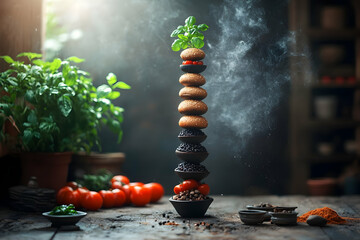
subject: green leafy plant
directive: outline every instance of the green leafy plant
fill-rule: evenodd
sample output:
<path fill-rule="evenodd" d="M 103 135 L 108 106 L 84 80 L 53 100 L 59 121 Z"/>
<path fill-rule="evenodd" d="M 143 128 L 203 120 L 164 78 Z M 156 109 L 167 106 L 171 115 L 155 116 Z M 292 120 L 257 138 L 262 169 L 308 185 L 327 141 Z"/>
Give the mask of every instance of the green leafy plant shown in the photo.
<path fill-rule="evenodd" d="M 79 182 L 82 186 L 87 188 L 90 190 L 98 192 L 98 191 L 102 190 L 106 190 L 110 189 L 111 185 L 111 179 L 113 176 L 112 174 L 104 170 L 102 171 L 100 171 L 93 175 L 89 174 L 84 175 L 82 180 L 79 180 Z"/>
<path fill-rule="evenodd" d="M 76 57 L 70 57 L 65 60 L 56 58 L 52 61 L 44 61 L 40 59 L 43 55 L 35 53 L 21 53 L 16 57 L 27 57 L 30 63 L 27 64 L 21 61 L 16 61 L 8 56 L 0 57 L 10 64 L 10 69 L 0 73 L 0 117 L 0 129 L 2 129 L 5 121 L 9 120 L 18 132 L 18 145 L 25 151 L 39 152 L 90 151 L 94 145 L 100 148 L 98 130 L 104 125 L 108 126 L 112 131 L 118 134 L 118 142 L 121 142 L 122 134 L 123 108 L 114 105 L 112 101 L 120 96 L 118 89 L 130 89 L 129 85 L 117 79 L 113 73 L 107 74 L 107 84 L 94 87 L 90 74 L 71 64 L 85 61 Z M 6 135 L 0 130 L 0 141 L 6 140 Z"/>
<path fill-rule="evenodd" d="M 70 205 L 63 205 L 57 206 L 54 208 L 52 210 L 49 214 L 50 215 L 75 215 L 79 213 L 75 210 L 75 208 L 73 204 L 68 204 Z"/>
<path fill-rule="evenodd" d="M 185 20 L 185 24 L 184 26 L 180 25 L 172 32 L 170 36 L 175 37 L 179 38 L 175 40 L 174 41 L 171 46 L 172 50 L 175 51 L 179 51 L 180 49 L 193 48 L 202 48 L 204 45 L 204 35 L 200 32 L 202 31 L 206 31 L 209 27 L 205 24 L 195 25 L 196 21 L 195 17 L 191 16 L 190 16 Z"/>

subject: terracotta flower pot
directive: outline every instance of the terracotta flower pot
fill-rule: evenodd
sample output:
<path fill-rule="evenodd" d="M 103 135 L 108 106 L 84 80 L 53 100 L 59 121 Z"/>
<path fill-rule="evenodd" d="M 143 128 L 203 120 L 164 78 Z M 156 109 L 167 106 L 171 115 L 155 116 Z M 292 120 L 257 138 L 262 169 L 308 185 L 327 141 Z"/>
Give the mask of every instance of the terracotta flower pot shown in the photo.
<path fill-rule="evenodd" d="M 72 154 L 71 152 L 55 153 L 37 153 L 27 152 L 20 155 L 22 171 L 22 178 L 21 180 L 22 184 L 27 184 L 31 176 L 36 176 L 40 188 L 48 188 L 58 190 L 66 184 L 68 172 L 68 168 L 71 161 Z"/>
<path fill-rule="evenodd" d="M 310 179 L 307 181 L 307 185 L 308 185 L 310 195 L 315 196 L 325 196 L 332 195 L 335 193 L 335 189 L 337 185 L 337 180 L 333 178 L 324 178 L 320 179 Z"/>

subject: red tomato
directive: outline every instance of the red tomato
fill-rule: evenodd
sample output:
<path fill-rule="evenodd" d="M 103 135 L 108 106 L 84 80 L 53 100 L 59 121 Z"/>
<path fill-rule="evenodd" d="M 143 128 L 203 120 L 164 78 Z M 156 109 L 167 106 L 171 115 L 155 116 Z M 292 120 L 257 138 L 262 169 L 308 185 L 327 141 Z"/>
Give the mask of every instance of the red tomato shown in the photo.
<path fill-rule="evenodd" d="M 202 184 L 198 187 L 198 191 L 199 190 L 201 194 L 205 195 L 205 196 L 209 194 L 210 190 L 209 185 L 207 184 Z"/>
<path fill-rule="evenodd" d="M 99 209 L 101 208 L 103 203 L 103 199 L 101 195 L 98 193 L 94 191 L 89 191 L 86 195 L 84 199 L 83 198 L 81 203 L 82 207 L 86 208 L 86 209 L 94 211 Z"/>
<path fill-rule="evenodd" d="M 111 182 L 118 181 L 122 182 L 124 184 L 129 184 L 130 182 L 130 181 L 126 176 L 122 175 L 118 175 L 114 176 L 111 180 Z"/>
<path fill-rule="evenodd" d="M 183 65 L 186 65 L 193 64 L 193 61 L 187 60 L 186 62 L 185 60 L 185 64 L 183 61 Z"/>
<path fill-rule="evenodd" d="M 71 182 L 67 182 L 66 186 L 68 186 L 72 188 L 74 190 L 75 190 L 79 187 L 78 183 L 77 183 L 73 181 Z"/>
<path fill-rule="evenodd" d="M 115 197 L 113 192 L 108 190 L 102 190 L 98 192 L 102 196 L 103 200 L 103 204 L 102 207 L 106 208 L 110 208 L 114 206 L 115 204 Z"/>
<path fill-rule="evenodd" d="M 141 186 L 139 187 L 144 186 L 144 183 L 138 182 L 132 182 L 128 184 L 130 188 L 130 190 L 134 189 L 132 188 L 136 186 Z"/>
<path fill-rule="evenodd" d="M 196 180 L 190 179 L 188 180 L 183 181 L 182 186 L 183 191 L 188 190 L 190 190 L 198 188 L 199 184 Z"/>
<path fill-rule="evenodd" d="M 89 191 L 88 189 L 84 187 L 81 187 L 76 190 L 79 194 L 79 199 L 81 207 L 83 205 L 81 205 L 83 200 L 87 195 Z"/>
<path fill-rule="evenodd" d="M 144 206 L 150 202 L 151 198 L 151 192 L 148 188 L 140 186 L 135 186 L 131 189 L 131 193 L 130 197 L 132 204 L 138 207 L 140 207 Z"/>
<path fill-rule="evenodd" d="M 175 194 L 179 194 L 180 192 L 184 191 L 182 187 L 182 184 L 178 184 L 180 185 L 176 185 L 174 188 L 174 192 Z"/>
<path fill-rule="evenodd" d="M 71 192 L 74 190 L 71 187 L 67 186 L 66 186 L 62 188 L 58 191 L 56 198 L 57 203 L 60 204 L 64 204 L 65 200 L 65 193 L 67 192 Z"/>
<path fill-rule="evenodd" d="M 61 204 L 70 205 L 68 204 L 73 204 L 76 208 L 80 207 L 80 195 L 76 190 L 74 191 L 67 191 L 63 193 L 63 203 Z"/>
<path fill-rule="evenodd" d="M 111 188 L 114 189 L 121 189 L 123 187 L 123 183 L 119 181 L 113 181 L 112 184 Z"/>
<path fill-rule="evenodd" d="M 126 195 L 126 199 L 125 204 L 130 204 L 131 202 L 130 196 L 131 194 L 131 190 L 129 185 L 124 185 L 121 190 L 124 191 L 125 195 Z"/>
<path fill-rule="evenodd" d="M 197 65 L 198 64 L 199 65 L 203 65 L 203 62 L 202 61 L 198 61 Z"/>
<path fill-rule="evenodd" d="M 161 198 L 164 194 L 164 189 L 161 184 L 157 183 L 147 183 L 149 184 L 145 184 L 144 187 L 149 188 L 151 192 L 151 202 L 156 202 L 161 199 Z"/>
<path fill-rule="evenodd" d="M 115 205 L 115 207 L 119 207 L 121 206 L 125 203 L 126 199 L 126 195 L 125 192 L 119 189 L 116 189 L 112 190 L 112 191 L 114 195 L 115 199 L 114 207 Z"/>

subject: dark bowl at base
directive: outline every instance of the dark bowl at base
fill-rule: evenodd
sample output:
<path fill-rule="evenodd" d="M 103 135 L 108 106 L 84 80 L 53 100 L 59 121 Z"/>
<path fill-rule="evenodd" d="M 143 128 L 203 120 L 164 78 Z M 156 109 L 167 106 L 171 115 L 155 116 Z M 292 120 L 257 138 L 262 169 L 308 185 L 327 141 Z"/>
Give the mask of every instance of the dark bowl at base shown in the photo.
<path fill-rule="evenodd" d="M 297 223 L 297 217 L 298 213 L 296 212 L 288 213 L 284 213 L 270 212 L 271 218 L 272 223 L 273 223 L 277 225 L 296 225 Z"/>
<path fill-rule="evenodd" d="M 176 150 L 175 152 L 177 156 L 177 157 L 186 162 L 188 162 L 198 164 L 205 160 L 208 157 L 209 153 L 207 152 L 183 152 Z"/>
<path fill-rule="evenodd" d="M 200 181 L 209 175 L 209 172 L 189 172 L 174 170 L 174 171 L 180 178 L 184 180 L 193 179 L 197 181 Z"/>
<path fill-rule="evenodd" d="M 200 143 L 204 141 L 207 137 L 207 135 L 199 135 L 197 136 L 178 136 L 178 137 L 182 142 L 187 143 Z"/>
<path fill-rule="evenodd" d="M 268 213 L 271 212 L 276 208 L 274 207 L 259 207 L 252 205 L 247 205 L 246 208 L 250 210 L 255 210 L 266 211 L 266 213 L 264 217 L 264 221 L 270 221 L 271 219 L 271 215 Z"/>
<path fill-rule="evenodd" d="M 52 227 L 57 227 L 67 225 L 74 225 L 78 222 L 79 222 L 81 218 L 85 217 L 87 214 L 86 212 L 78 211 L 77 210 L 78 214 L 74 215 L 50 215 L 50 212 L 45 212 L 41 214 L 48 219 L 52 224 Z"/>
<path fill-rule="evenodd" d="M 266 211 L 256 210 L 240 210 L 239 213 L 240 218 L 243 223 L 248 225 L 252 225 L 261 224 L 264 220 L 264 218 L 267 212 Z"/>
<path fill-rule="evenodd" d="M 208 66 L 204 65 L 194 65 L 190 64 L 188 65 L 180 65 L 180 69 L 184 72 L 189 73 L 199 73 L 203 72 L 206 68 Z"/>
<path fill-rule="evenodd" d="M 189 201 L 175 200 L 171 197 L 169 200 L 177 212 L 181 217 L 188 218 L 200 218 L 204 216 L 206 212 L 213 200 L 213 198 L 208 198 L 204 200 L 196 201 Z"/>

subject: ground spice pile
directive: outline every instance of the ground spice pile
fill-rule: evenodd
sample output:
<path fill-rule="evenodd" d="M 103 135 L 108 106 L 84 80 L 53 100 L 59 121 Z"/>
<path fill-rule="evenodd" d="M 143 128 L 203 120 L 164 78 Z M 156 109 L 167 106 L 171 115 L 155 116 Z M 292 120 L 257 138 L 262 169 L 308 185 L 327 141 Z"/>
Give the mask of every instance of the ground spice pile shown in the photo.
<path fill-rule="evenodd" d="M 298 217 L 297 221 L 300 222 L 306 222 L 307 218 L 311 215 L 317 215 L 322 217 L 326 219 L 328 224 L 345 224 L 346 222 L 346 220 L 338 215 L 333 209 L 326 207 L 322 207 L 324 208 L 318 208 L 310 211 Z"/>

